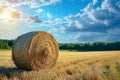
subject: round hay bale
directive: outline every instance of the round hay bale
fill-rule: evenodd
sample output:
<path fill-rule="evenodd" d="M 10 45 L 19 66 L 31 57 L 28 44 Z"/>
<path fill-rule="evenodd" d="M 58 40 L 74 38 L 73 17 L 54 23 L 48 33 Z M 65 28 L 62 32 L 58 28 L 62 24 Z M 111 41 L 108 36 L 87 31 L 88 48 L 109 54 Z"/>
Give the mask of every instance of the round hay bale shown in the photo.
<path fill-rule="evenodd" d="M 12 52 L 12 58 L 16 66 L 21 69 L 28 70 L 36 70 L 53 68 L 55 66 L 58 56 L 59 52 L 59 48 L 57 42 L 54 37 L 50 34 L 44 31 L 41 31 L 37 32 L 33 32 L 27 33 L 18 37 L 13 47 Z"/>

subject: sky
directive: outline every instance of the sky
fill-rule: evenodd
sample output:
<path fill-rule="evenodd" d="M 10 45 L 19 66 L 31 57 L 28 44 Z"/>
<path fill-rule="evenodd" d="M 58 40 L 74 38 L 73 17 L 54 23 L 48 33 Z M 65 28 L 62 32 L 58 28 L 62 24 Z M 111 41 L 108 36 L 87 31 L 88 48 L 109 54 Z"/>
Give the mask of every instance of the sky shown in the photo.
<path fill-rule="evenodd" d="M 120 0 L 0 0 L 0 39 L 15 39 L 19 36 L 28 32 L 35 31 L 46 31 L 54 35 L 54 36 L 59 43 L 76 43 L 95 42 L 111 42 L 120 41 Z"/>

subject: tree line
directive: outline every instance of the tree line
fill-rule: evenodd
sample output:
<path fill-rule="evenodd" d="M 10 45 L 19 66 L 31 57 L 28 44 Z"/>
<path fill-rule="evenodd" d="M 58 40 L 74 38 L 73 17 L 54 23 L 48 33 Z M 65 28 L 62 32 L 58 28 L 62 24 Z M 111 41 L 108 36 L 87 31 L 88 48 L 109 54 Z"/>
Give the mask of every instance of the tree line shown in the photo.
<path fill-rule="evenodd" d="M 73 51 L 71 50 L 84 51 L 99 51 L 114 50 L 120 50 L 120 41 L 116 42 L 110 42 L 112 43 L 101 42 L 87 43 L 59 43 L 59 49 L 62 50 L 69 50 Z M 12 49 L 12 47 L 15 41 L 13 40 L 0 40 L 0 49 L 8 49 L 6 50 Z"/>
<path fill-rule="evenodd" d="M 70 50 L 73 51 L 71 50 L 84 51 L 100 51 L 113 50 L 120 50 L 120 42 L 113 42 L 109 43 L 103 42 L 96 42 L 92 43 L 64 43 L 66 44 L 61 43 L 59 44 L 59 48 L 62 50 Z"/>
<path fill-rule="evenodd" d="M 5 49 L 9 50 L 12 49 L 13 43 L 14 45 L 14 40 L 0 40 L 0 49 Z"/>

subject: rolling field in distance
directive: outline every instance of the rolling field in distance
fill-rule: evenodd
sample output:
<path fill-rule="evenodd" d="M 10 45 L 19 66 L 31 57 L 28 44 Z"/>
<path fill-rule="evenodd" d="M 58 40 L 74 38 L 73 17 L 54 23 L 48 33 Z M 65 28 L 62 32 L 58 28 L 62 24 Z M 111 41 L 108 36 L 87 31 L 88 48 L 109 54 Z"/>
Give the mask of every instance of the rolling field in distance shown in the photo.
<path fill-rule="evenodd" d="M 56 65 L 53 69 L 48 70 L 32 71 L 27 71 L 19 70 L 14 64 L 12 60 L 11 53 L 10 49 L 9 51 L 0 51 L 0 80 L 120 80 L 120 51 L 103 51 L 85 52 L 74 52 L 60 51 L 58 59 Z"/>

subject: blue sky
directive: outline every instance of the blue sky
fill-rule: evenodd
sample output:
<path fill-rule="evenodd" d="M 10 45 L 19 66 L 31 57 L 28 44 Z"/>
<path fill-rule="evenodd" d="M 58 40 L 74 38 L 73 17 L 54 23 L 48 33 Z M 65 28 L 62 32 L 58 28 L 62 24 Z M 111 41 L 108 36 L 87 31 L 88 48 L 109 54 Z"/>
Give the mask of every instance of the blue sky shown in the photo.
<path fill-rule="evenodd" d="M 58 42 L 61 43 L 70 43 L 97 42 L 111 42 L 120 41 L 120 0 L 1 0 L 0 3 L 0 39 L 16 39 L 18 36 L 31 31 L 39 31 L 43 30 L 49 32 L 54 35 Z"/>

